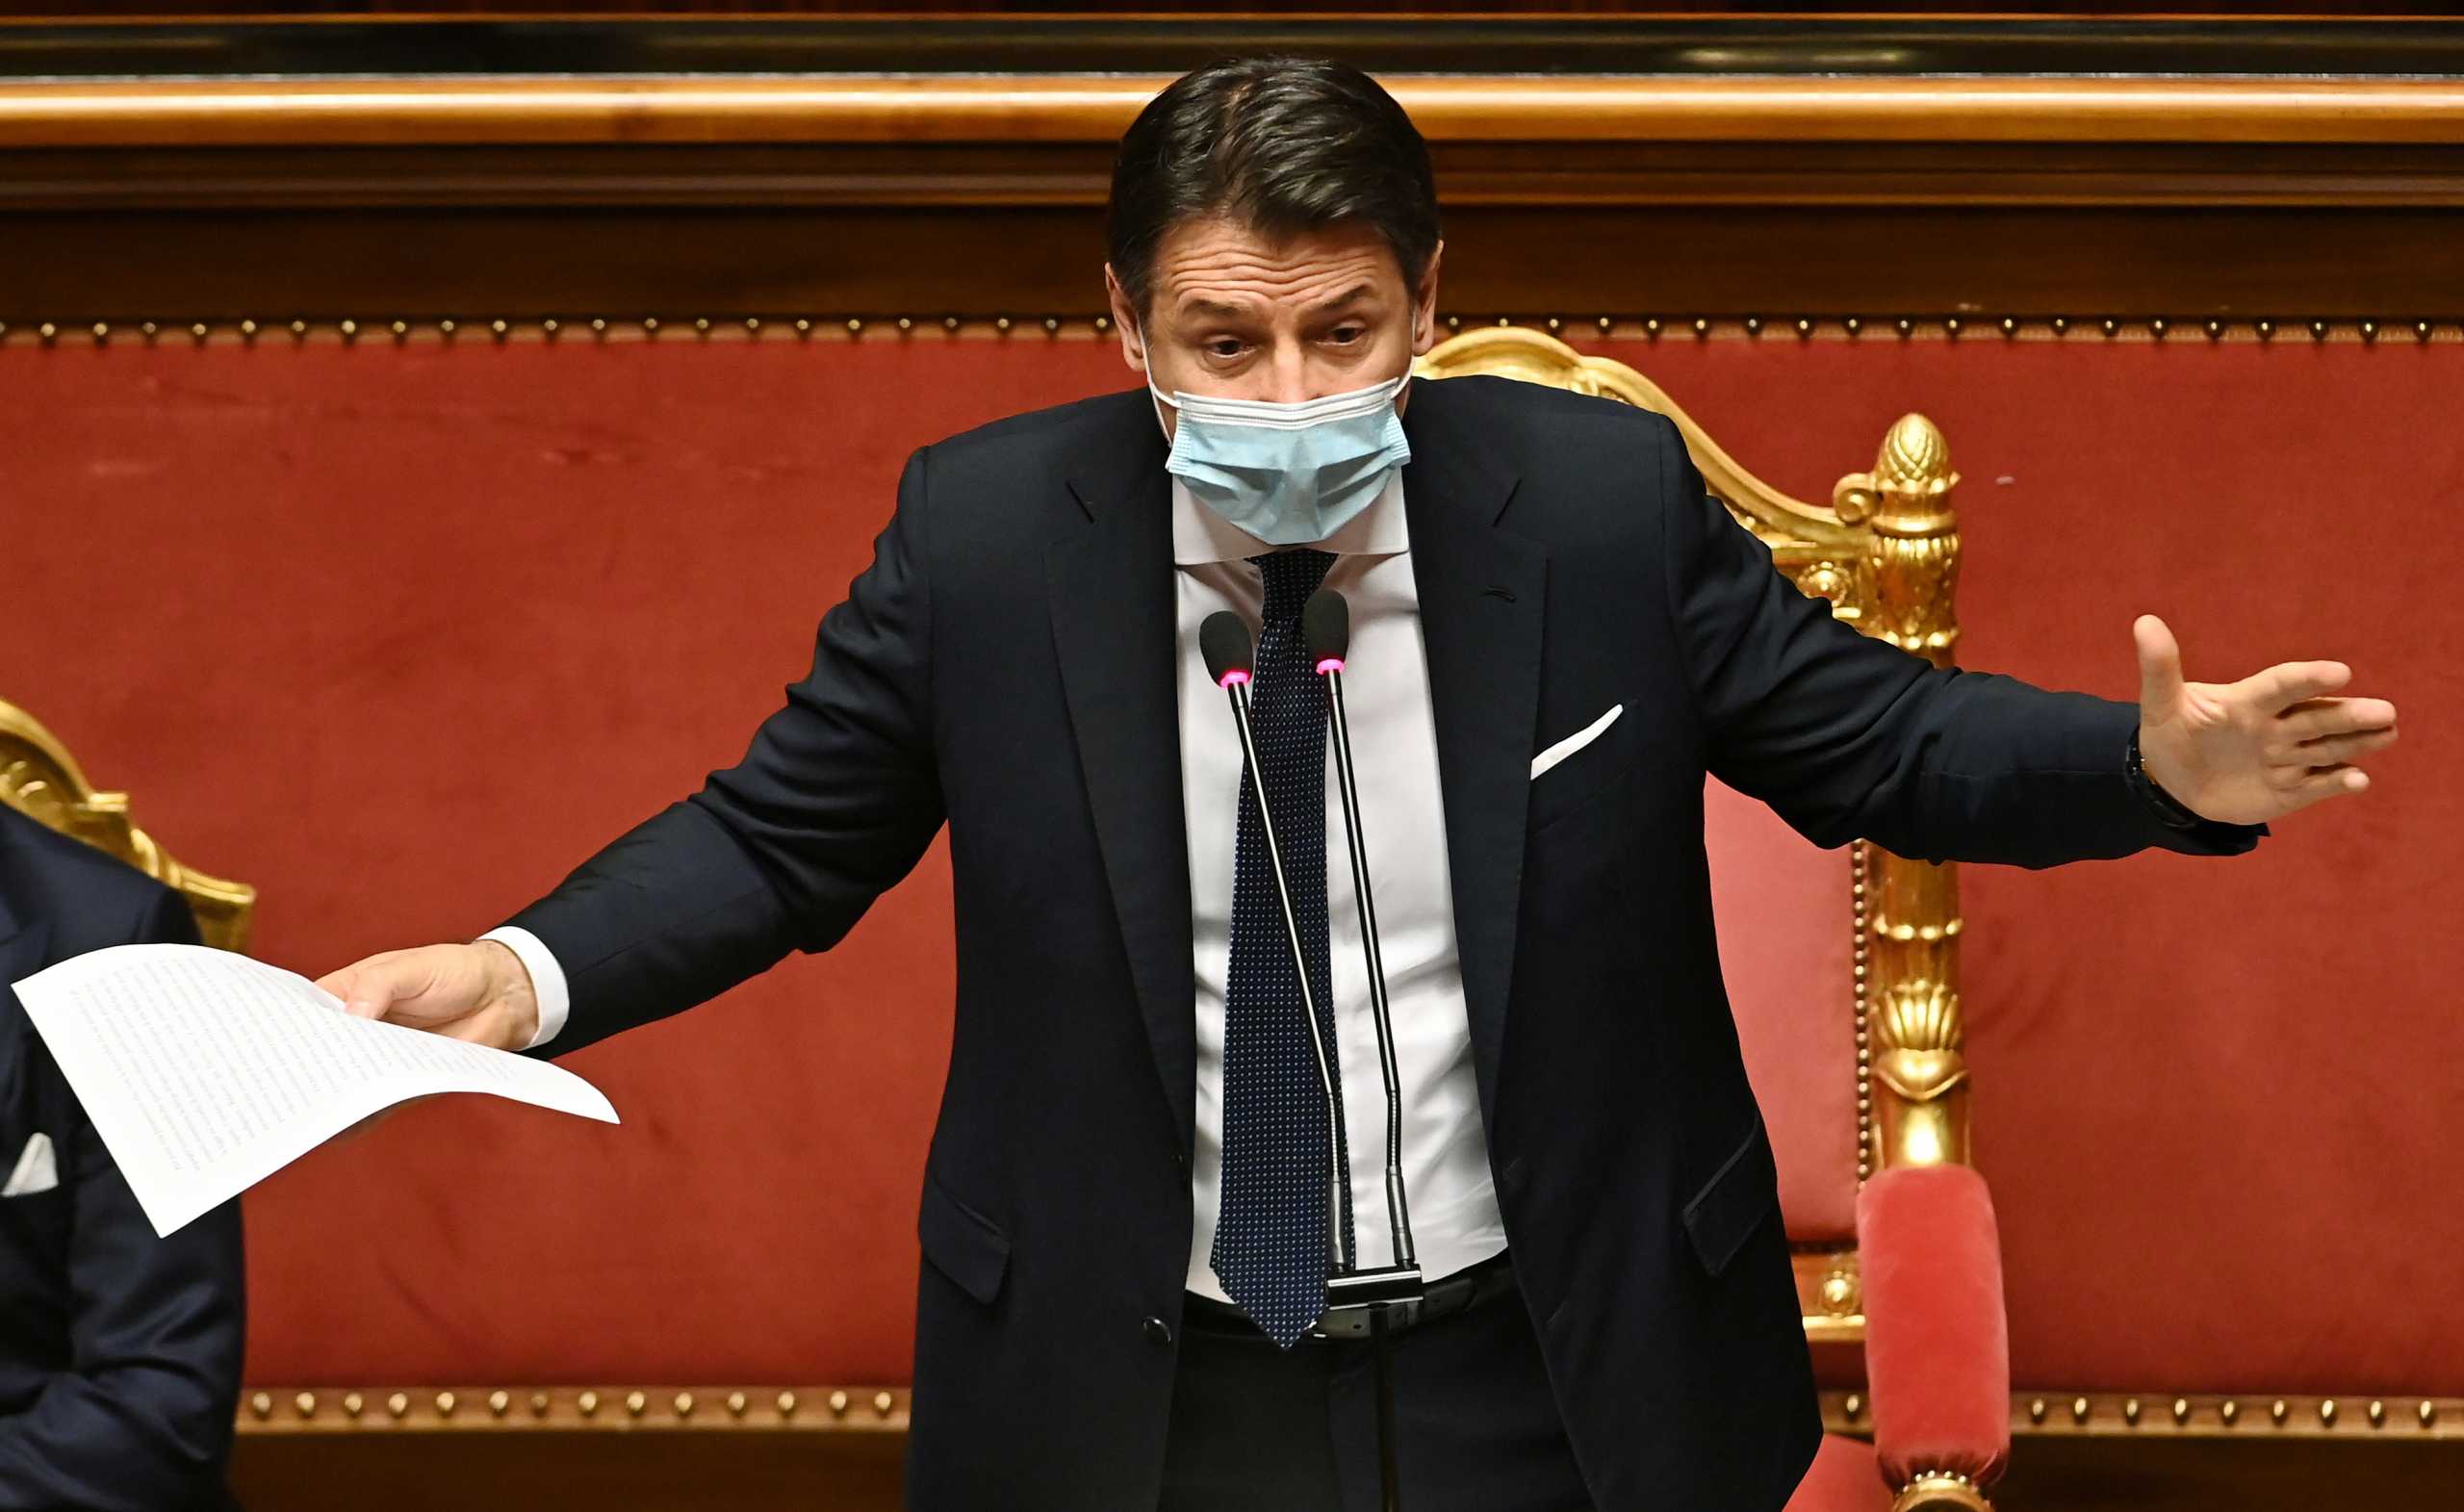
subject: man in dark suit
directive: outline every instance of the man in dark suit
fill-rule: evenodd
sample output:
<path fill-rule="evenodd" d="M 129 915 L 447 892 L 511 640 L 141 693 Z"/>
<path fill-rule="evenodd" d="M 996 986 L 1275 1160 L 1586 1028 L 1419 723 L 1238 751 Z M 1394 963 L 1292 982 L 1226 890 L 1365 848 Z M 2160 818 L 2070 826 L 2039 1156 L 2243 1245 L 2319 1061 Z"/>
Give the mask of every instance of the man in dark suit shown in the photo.
<path fill-rule="evenodd" d="M 195 924 L 181 896 L 119 861 L 0 805 L 0 1509 L 13 1512 L 207 1512 L 235 1507 L 223 1486 L 242 1367 L 244 1325 L 242 1217 L 237 1203 L 211 1212 L 167 1238 L 158 1237 L 7 984 L 85 952 L 130 943 L 198 943 Z"/>
<path fill-rule="evenodd" d="M 505 1047 L 561 1052 L 694 1005 L 797 950 L 826 950 L 950 826 L 960 969 L 953 1064 L 925 1174 L 910 1501 L 925 1509 L 1362 1508 L 1376 1485 L 1363 1343 L 1325 1317 L 1329 1190 L 1358 1263 L 1384 1265 L 1383 1101 L 1349 886 L 1328 886 L 1325 716 L 1298 616 L 1322 584 L 1351 603 L 1350 709 L 1404 1103 L 1400 1143 L 1430 1301 L 1394 1343 L 1401 1475 L 1416 1512 L 1779 1508 L 1812 1453 L 1818 1420 L 1766 1142 L 1717 970 L 1701 820 L 1706 773 L 1763 799 L 1822 845 L 1865 835 L 1903 855 L 2039 865 L 2160 847 L 2213 855 L 2248 849 L 2265 821 L 2363 781 L 2348 761 L 2394 738 L 2391 706 L 2330 697 L 2345 669 L 2300 662 L 2230 685 L 2186 684 L 2161 623 L 2138 627 L 2145 697 L 2137 707 L 1928 664 L 1845 628 L 1788 585 L 1707 492 L 1669 421 L 1539 386 L 1473 377 L 1403 388 L 1412 358 L 1436 342 L 1437 217 L 1425 149 L 1400 109 L 1362 74 L 1335 65 L 1263 59 L 1200 69 L 1159 96 L 1122 141 L 1106 283 L 1138 390 L 1004 421 L 916 452 L 870 567 L 822 624 L 813 667 L 734 767 L 618 841 L 490 937 L 371 958 L 325 979 L 357 1012 Z M 1252 683 L 1265 788 L 1295 893 L 1287 931 L 1263 852 L 1263 817 L 1197 630 L 1225 610 L 1260 629 Z M 1312 1033 L 1336 1045 L 1338 1162 Z"/>

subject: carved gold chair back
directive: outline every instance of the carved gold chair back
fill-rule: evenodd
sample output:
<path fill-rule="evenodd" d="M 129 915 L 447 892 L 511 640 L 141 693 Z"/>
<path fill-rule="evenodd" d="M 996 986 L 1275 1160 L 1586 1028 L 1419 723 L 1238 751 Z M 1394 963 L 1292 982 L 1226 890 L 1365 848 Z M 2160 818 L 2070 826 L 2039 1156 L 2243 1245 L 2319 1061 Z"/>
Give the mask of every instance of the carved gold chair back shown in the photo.
<path fill-rule="evenodd" d="M 127 794 L 94 790 L 64 745 L 29 712 L 0 700 L 0 801 L 56 831 L 120 859 L 182 893 L 195 916 L 205 943 L 238 953 L 245 950 L 256 892 L 252 886 L 207 875 L 180 862 L 129 818 Z"/>
<path fill-rule="evenodd" d="M 1771 1117 L 1807 1328 L 1816 1340 L 1861 1340 L 1863 1321 L 1853 1228 L 1854 1187 L 1884 1166 L 1966 1160 L 1966 1085 L 1957 987 L 1960 927 L 1955 868 L 1908 860 L 1861 842 L 1816 884 L 1824 903 L 1803 917 L 1779 915 L 1759 903 L 1789 888 L 1756 885 L 1751 918 L 1732 918 L 1729 893 L 1720 900 L 1722 937 L 1732 949 L 1744 935 L 1758 952 L 1779 936 L 1798 935 L 1831 977 L 1765 991 L 1732 991 L 1752 1074 Z M 1872 469 L 1841 476 L 1827 505 L 1793 499 L 1746 471 L 1654 382 L 1624 363 L 1585 354 L 1540 331 L 1500 326 L 1457 335 L 1418 360 L 1415 375 L 1437 379 L 1476 373 L 1537 382 L 1651 409 L 1675 422 L 1712 497 L 1771 550 L 1776 569 L 1855 628 L 1947 666 L 1959 632 L 1952 607 L 1960 550 L 1950 497 L 1956 483 L 1941 432 L 1922 415 L 1907 414 L 1887 430 Z M 1765 833 L 1777 821 L 1713 782 L 1705 796 L 1716 891 L 1724 863 L 1723 832 L 1738 835 L 1751 866 L 1779 854 Z M 1790 1130 L 1802 1108 L 1774 1108 L 1780 1096 L 1802 1091 L 1801 1105 L 1835 1111 L 1843 1126 Z M 1783 866 L 1823 865 L 1822 855 L 1789 833 L 1777 843 L 1801 853 Z"/>

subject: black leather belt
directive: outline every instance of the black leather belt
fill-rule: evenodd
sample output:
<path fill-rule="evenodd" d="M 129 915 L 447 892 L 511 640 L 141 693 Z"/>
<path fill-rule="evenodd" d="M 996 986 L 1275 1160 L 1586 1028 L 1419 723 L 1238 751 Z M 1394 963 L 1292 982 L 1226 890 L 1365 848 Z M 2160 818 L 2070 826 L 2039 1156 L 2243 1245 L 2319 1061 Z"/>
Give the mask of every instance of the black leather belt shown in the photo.
<path fill-rule="evenodd" d="M 1390 1337 L 1468 1310 L 1512 1292 L 1515 1285 L 1509 1256 L 1503 1252 L 1425 1285 L 1420 1300 L 1388 1309 Z M 1192 1292 L 1185 1296 L 1184 1324 L 1209 1333 L 1262 1338 L 1263 1334 L 1238 1306 Z M 1366 1311 L 1348 1311 L 1322 1317 L 1305 1337 L 1331 1340 L 1367 1339 L 1372 1329 Z"/>

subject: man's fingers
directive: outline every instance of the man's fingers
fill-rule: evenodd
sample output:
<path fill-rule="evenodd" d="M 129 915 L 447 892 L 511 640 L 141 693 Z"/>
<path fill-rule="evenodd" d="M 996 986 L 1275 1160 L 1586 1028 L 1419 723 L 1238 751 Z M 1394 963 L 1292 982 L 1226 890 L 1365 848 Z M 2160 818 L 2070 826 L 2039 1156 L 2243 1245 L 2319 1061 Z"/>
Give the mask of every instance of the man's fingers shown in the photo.
<path fill-rule="evenodd" d="M 2281 790 L 2289 812 L 2329 798 L 2358 794 L 2367 790 L 2370 785 L 2369 775 L 2357 768 L 2340 764 L 2315 769 L 2282 785 Z"/>
<path fill-rule="evenodd" d="M 2296 743 L 2356 731 L 2394 729 L 2398 715 L 2392 703 L 2375 699 L 2321 698 L 2299 702 L 2278 714 L 2275 733 L 2285 741 Z"/>
<path fill-rule="evenodd" d="M 425 987 L 427 972 L 407 968 L 406 952 L 390 952 L 372 956 L 318 980 L 315 985 L 342 999 L 350 1015 L 382 1020 L 396 1000 L 417 995 Z"/>
<path fill-rule="evenodd" d="M 2287 662 L 2265 670 L 2246 681 L 2243 686 L 2272 711 L 2281 712 L 2293 705 L 2333 693 L 2350 681 L 2350 668 L 2340 661 Z"/>
<path fill-rule="evenodd" d="M 2312 768 L 2346 762 L 2392 746 L 2398 737 L 2394 729 L 2382 729 L 2323 737 L 2289 747 L 2279 759 L 2284 763 Z"/>
<path fill-rule="evenodd" d="M 2180 702 L 2184 686 L 2178 644 L 2165 622 L 2153 615 L 2143 615 L 2134 624 L 2133 630 L 2142 680 L 2141 705 L 2143 719 L 2161 719 Z"/>

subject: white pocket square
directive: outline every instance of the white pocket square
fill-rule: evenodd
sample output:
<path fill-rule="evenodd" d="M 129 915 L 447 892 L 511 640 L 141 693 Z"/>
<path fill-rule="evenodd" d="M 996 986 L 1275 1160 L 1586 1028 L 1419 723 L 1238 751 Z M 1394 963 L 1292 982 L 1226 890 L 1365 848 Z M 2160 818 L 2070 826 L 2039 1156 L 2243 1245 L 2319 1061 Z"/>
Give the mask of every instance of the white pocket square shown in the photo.
<path fill-rule="evenodd" d="M 1549 747 L 1534 758 L 1531 765 L 1531 779 L 1535 781 L 1550 770 L 1596 740 L 1623 714 L 1623 704 L 1613 706 L 1583 730 Z"/>
<path fill-rule="evenodd" d="M 57 1188 L 59 1182 L 54 1146 L 47 1134 L 37 1132 L 29 1140 L 5 1185 L 0 1187 L 0 1197 L 14 1197 L 40 1193 Z"/>

